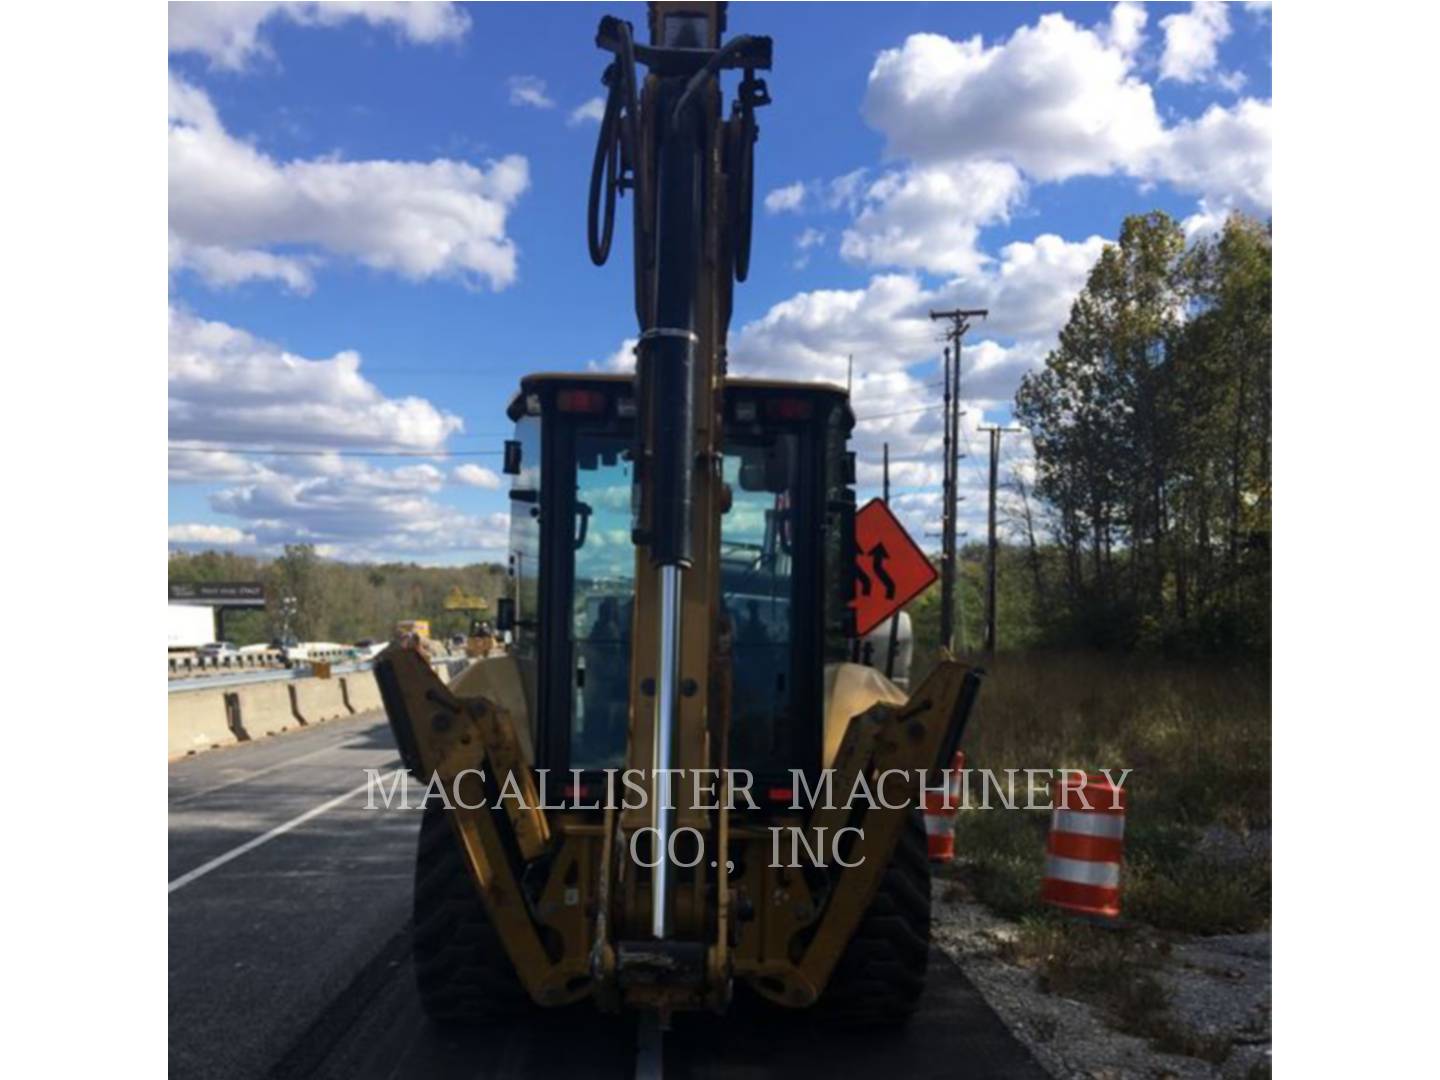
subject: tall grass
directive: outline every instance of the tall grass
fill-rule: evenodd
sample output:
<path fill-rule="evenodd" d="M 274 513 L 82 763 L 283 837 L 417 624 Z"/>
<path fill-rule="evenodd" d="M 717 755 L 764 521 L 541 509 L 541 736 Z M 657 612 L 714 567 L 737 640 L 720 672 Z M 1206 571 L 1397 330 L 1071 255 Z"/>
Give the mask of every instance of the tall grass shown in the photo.
<path fill-rule="evenodd" d="M 1269 846 L 1245 842 L 1248 835 L 1270 824 L 1270 691 L 1268 671 L 1256 666 L 1184 663 L 1097 654 L 1002 654 L 992 663 L 963 744 L 972 769 L 1129 769 L 1124 903 L 1128 915 L 1159 927 L 1207 933 L 1251 929 L 1269 920 Z M 963 882 L 992 907 L 1014 916 L 1037 914 L 1047 814 L 993 809 L 962 811 L 958 829 Z"/>

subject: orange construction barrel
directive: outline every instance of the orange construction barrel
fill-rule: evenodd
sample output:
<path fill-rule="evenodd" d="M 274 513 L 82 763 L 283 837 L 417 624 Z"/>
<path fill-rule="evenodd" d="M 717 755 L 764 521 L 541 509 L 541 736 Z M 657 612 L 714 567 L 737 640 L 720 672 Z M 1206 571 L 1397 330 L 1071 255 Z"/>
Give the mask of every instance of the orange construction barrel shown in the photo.
<path fill-rule="evenodd" d="M 945 771 L 946 793 L 926 792 L 923 810 L 929 859 L 933 863 L 945 863 L 953 861 L 955 854 L 955 824 L 962 797 L 962 774 L 965 768 L 965 756 L 963 751 L 955 751 L 950 770 Z"/>
<path fill-rule="evenodd" d="M 1070 911 L 1109 918 L 1120 915 L 1120 883 L 1123 852 L 1126 794 L 1101 773 L 1085 774 L 1071 773 L 1053 784 L 1052 814 L 1041 897 L 1045 903 Z"/>

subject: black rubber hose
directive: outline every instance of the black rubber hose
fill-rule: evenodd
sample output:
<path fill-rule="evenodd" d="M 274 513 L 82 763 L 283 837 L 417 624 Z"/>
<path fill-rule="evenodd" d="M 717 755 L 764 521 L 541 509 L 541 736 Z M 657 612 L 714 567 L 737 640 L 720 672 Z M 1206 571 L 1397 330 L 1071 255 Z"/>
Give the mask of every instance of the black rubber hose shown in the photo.
<path fill-rule="evenodd" d="M 599 267 L 607 261 L 612 244 L 620 151 L 619 124 L 621 77 L 615 72 L 619 61 L 612 63 L 607 75 L 610 88 L 593 159 L 587 210 L 587 244 L 592 262 Z M 604 188 L 603 226 L 601 222 L 601 184 Z"/>
<path fill-rule="evenodd" d="M 671 112 L 670 120 L 672 128 L 679 124 L 684 111 L 699 88 L 711 77 L 717 74 L 724 65 L 732 56 L 753 44 L 757 39 L 752 35 L 742 35 L 732 39 L 711 55 L 704 65 L 691 76 Z"/>

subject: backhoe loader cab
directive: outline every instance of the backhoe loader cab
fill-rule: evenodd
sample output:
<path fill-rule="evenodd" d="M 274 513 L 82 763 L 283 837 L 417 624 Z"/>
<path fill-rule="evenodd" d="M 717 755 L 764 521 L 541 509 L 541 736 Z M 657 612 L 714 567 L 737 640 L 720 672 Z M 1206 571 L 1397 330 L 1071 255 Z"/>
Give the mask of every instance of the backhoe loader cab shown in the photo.
<path fill-rule="evenodd" d="M 754 774 L 760 791 L 785 792 L 794 768 L 816 774 L 822 765 L 824 665 L 848 659 L 854 499 L 846 441 L 854 421 L 844 391 L 826 385 L 730 380 L 724 394 L 724 447 L 718 471 L 725 489 L 719 534 L 719 594 L 716 615 L 728 640 L 732 676 L 729 762 Z M 511 451 L 511 557 L 514 647 L 529 708 L 536 765 L 561 773 L 583 770 L 582 783 L 599 785 L 598 769 L 623 768 L 626 762 L 635 589 L 633 490 L 636 462 L 634 383 L 625 376 L 540 375 L 527 378 L 510 406 L 519 452 Z"/>

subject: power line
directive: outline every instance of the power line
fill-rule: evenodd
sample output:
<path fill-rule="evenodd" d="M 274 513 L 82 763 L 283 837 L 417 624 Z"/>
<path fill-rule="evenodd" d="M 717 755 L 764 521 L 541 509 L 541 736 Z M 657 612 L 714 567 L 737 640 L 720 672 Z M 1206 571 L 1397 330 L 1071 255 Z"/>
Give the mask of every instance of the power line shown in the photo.
<path fill-rule="evenodd" d="M 169 444 L 168 449 L 173 452 L 210 453 L 229 453 L 254 456 L 310 456 L 440 458 L 491 456 L 499 456 L 504 452 L 500 450 L 466 451 L 418 451 L 346 449 L 329 450 L 319 449 L 279 449 L 225 445 L 179 445 Z"/>
<path fill-rule="evenodd" d="M 518 388 L 519 381 L 515 376 L 504 373 L 477 370 L 470 368 L 448 368 L 426 367 L 413 368 L 397 367 L 372 367 L 365 364 L 358 372 L 363 376 L 376 374 L 397 375 L 431 375 L 451 377 L 463 377 L 485 379 L 502 379 L 513 382 Z"/>
<path fill-rule="evenodd" d="M 895 412 L 879 414 L 871 414 L 855 418 L 857 424 L 900 416 L 917 414 L 943 408 L 944 402 L 934 402 L 929 404 Z"/>

